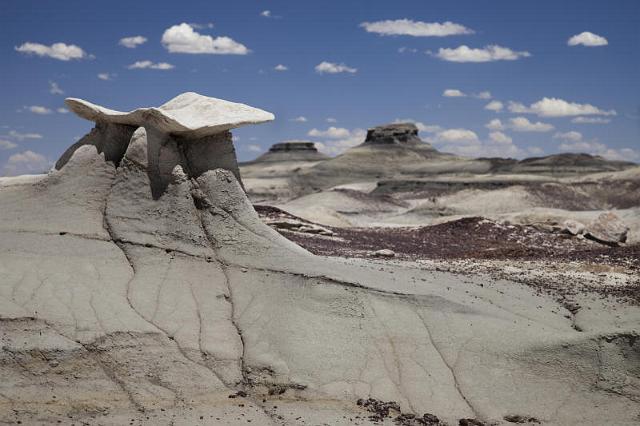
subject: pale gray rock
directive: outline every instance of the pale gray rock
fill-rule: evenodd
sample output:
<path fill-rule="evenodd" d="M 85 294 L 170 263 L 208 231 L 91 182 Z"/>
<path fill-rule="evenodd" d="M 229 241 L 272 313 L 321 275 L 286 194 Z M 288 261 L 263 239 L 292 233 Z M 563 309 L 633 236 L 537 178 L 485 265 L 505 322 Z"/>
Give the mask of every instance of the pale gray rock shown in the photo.
<path fill-rule="evenodd" d="M 614 212 L 606 212 L 599 215 L 597 218 L 587 225 L 586 232 L 587 237 L 606 244 L 611 244 L 615 245 L 626 242 L 629 228 Z"/>
<path fill-rule="evenodd" d="M 388 258 L 395 257 L 396 253 L 392 250 L 388 249 L 380 249 L 369 253 L 370 256 L 375 257 L 386 257 Z"/>
<path fill-rule="evenodd" d="M 159 107 L 140 108 L 130 112 L 122 112 L 113 110 L 76 98 L 68 98 L 64 101 L 70 109 L 81 117 L 91 121 L 118 124 L 136 127 L 150 125 L 162 132 L 195 138 L 199 138 L 220 133 L 235 128 L 250 124 L 257 124 L 274 120 L 274 115 L 265 111 L 242 104 L 204 96 L 191 92 L 186 92 L 176 97 Z"/>

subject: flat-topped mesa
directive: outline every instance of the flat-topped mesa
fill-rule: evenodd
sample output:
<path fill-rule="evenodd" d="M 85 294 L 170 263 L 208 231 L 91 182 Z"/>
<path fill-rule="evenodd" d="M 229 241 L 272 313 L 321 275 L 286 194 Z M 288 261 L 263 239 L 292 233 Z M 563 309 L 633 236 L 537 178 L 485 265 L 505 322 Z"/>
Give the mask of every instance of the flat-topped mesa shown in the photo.
<path fill-rule="evenodd" d="M 414 123 L 396 123 L 394 124 L 383 125 L 368 129 L 367 135 L 364 144 L 369 145 L 414 145 L 424 143 L 418 136 L 418 129 Z"/>
<path fill-rule="evenodd" d="M 61 169 L 79 147 L 88 144 L 96 146 L 99 153 L 103 153 L 106 159 L 118 166 L 125 155 L 135 130 L 143 127 L 147 159 L 145 163 L 152 185 L 153 196 L 159 196 L 170 181 L 173 168 L 178 164 L 191 177 L 195 178 L 207 171 L 220 168 L 230 170 L 241 183 L 235 151 L 230 130 L 241 126 L 272 121 L 275 117 L 271 113 L 242 104 L 204 96 L 188 91 L 176 97 L 159 107 L 140 108 L 129 112 L 116 111 L 76 98 L 68 98 L 65 102 L 71 110 L 81 117 L 96 123 L 95 128 L 67 150 L 56 163 L 55 169 Z"/>
<path fill-rule="evenodd" d="M 319 152 L 313 142 L 305 141 L 287 141 L 279 143 L 273 144 L 269 150 L 269 151 L 257 158 L 254 162 L 267 162 L 290 161 L 320 161 L 328 159 L 328 156 Z"/>

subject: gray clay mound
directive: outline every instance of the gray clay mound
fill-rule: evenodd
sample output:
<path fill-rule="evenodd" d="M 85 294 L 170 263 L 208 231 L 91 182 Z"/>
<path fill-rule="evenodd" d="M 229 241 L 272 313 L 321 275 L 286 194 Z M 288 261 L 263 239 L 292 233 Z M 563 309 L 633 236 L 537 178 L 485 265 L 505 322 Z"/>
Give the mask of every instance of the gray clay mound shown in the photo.
<path fill-rule="evenodd" d="M 592 315 L 587 308 L 575 314 L 553 299 L 516 283 L 360 260 L 317 258 L 262 223 L 240 186 L 228 128 L 216 134 L 184 136 L 156 126 L 156 120 L 122 123 L 106 114 L 98 116 L 94 135 L 71 151 L 61 166 L 40 181 L 0 187 L 0 336 L 1 340 L 0 422 L 30 424 L 62 423 L 176 425 L 207 424 L 338 424 L 369 423 L 370 408 L 398 416 L 429 413 L 453 425 L 463 417 L 501 424 L 508 419 L 534 419 L 545 424 L 637 425 L 640 408 L 640 348 L 638 311 L 612 302 L 606 306 L 611 315 Z M 226 126 L 217 120 L 202 127 Z M 386 406 L 367 399 L 396 402 Z M 251 122 L 252 117 L 236 117 L 239 122 Z"/>

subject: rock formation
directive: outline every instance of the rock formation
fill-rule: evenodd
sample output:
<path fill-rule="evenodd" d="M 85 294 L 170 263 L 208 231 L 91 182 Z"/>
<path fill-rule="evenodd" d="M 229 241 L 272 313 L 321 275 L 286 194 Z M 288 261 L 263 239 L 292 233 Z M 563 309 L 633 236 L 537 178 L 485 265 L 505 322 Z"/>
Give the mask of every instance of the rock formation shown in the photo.
<path fill-rule="evenodd" d="M 388 145 L 392 144 L 413 145 L 424 143 L 418 136 L 418 130 L 415 124 L 411 123 L 399 123 L 397 124 L 392 124 L 379 126 L 369 129 L 368 130 L 364 144 L 375 144 Z"/>
<path fill-rule="evenodd" d="M 382 406 L 431 419 L 436 416 L 452 424 L 462 418 L 500 422 L 504 418 L 533 418 L 549 424 L 631 424 L 637 420 L 640 386 L 637 309 L 609 303 L 606 316 L 600 300 L 579 300 L 584 309 L 571 313 L 559 302 L 519 283 L 364 261 L 315 257 L 260 222 L 239 183 L 228 129 L 273 118 L 266 112 L 188 93 L 159 107 L 120 114 L 76 99 L 68 101 L 73 111 L 96 122 L 96 129 L 62 156 L 58 169 L 41 179 L 19 185 L 0 185 L 0 422 L 31 424 L 71 423 L 173 425 L 208 424 L 349 424 L 356 416 L 364 422 L 369 414 L 363 406 Z M 355 403 L 365 397 L 394 404 Z"/>
<path fill-rule="evenodd" d="M 254 163 L 265 162 L 298 161 L 320 161 L 328 159 L 328 156 L 319 152 L 313 142 L 303 141 L 288 141 L 286 142 L 277 143 L 272 145 L 268 152 L 264 153 L 255 160 Z"/>

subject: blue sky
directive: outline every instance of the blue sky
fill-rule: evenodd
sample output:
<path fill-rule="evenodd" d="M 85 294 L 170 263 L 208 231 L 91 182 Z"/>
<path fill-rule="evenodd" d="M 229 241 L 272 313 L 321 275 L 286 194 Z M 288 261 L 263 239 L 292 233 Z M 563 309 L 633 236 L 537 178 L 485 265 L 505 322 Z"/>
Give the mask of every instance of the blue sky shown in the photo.
<path fill-rule="evenodd" d="M 111 108 L 123 110 L 161 104 L 180 93 L 190 91 L 263 108 L 276 114 L 276 122 L 234 130 L 239 158 L 246 161 L 280 140 L 303 139 L 319 142 L 322 149 L 333 154 L 362 141 L 365 128 L 403 118 L 420 122 L 421 136 L 441 149 L 471 156 L 530 156 L 577 150 L 640 162 L 640 2 L 632 0 L 526 1 L 375 1 L 371 0 L 307 2 L 295 1 L 112 1 L 98 5 L 88 1 L 3 0 L 0 12 L 0 85 L 0 174 L 33 173 L 47 168 L 65 148 L 92 128 L 92 124 L 64 111 L 64 96 L 79 97 Z"/>

